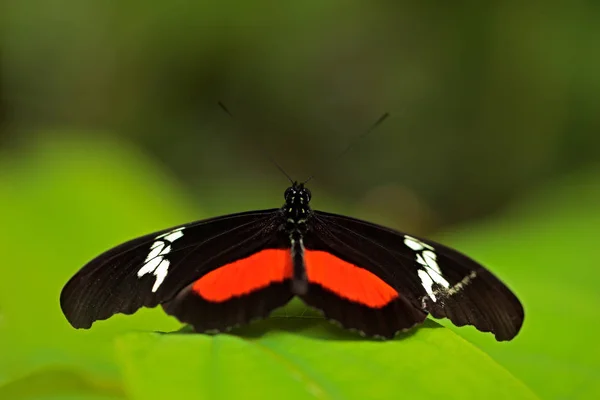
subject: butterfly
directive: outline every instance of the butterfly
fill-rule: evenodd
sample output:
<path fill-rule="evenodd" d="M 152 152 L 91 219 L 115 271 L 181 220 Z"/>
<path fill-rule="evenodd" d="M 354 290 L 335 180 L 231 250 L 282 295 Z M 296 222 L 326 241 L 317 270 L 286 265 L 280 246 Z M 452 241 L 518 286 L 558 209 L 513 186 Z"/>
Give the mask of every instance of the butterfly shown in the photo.
<path fill-rule="evenodd" d="M 514 339 L 523 324 L 524 310 L 518 298 L 493 274 L 477 262 L 455 250 L 435 242 L 351 217 L 314 210 L 310 207 L 311 191 L 302 183 L 295 182 L 283 192 L 285 201 L 283 207 L 227 215 L 180 225 L 131 240 L 107 251 L 89 262 L 68 281 L 61 293 L 60 302 L 63 313 L 74 328 L 90 328 L 95 321 L 106 319 L 117 313 L 131 314 L 140 308 L 162 306 L 165 312 L 190 325 L 198 332 L 224 331 L 263 318 L 295 297 L 347 328 L 372 337 L 393 338 L 396 334 L 423 323 L 427 316 L 447 318 L 457 326 L 470 325 L 481 331 L 493 333 L 499 342 Z"/>

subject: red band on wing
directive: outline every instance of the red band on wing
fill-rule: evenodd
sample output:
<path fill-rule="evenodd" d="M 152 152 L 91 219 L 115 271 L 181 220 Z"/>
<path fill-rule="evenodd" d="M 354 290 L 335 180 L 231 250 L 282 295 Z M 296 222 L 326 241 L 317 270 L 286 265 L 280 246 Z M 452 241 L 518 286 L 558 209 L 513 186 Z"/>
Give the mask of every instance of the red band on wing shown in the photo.
<path fill-rule="evenodd" d="M 344 261 L 333 255 L 323 251 L 305 250 L 305 262 L 308 280 L 311 283 L 315 283 L 343 298 L 374 308 L 379 308 L 384 306 L 394 299 L 398 297 L 398 292 L 378 277 L 365 269 Z"/>
<path fill-rule="evenodd" d="M 281 282 L 292 277 L 292 271 L 291 256 L 289 250 L 277 249 L 266 249 L 258 252 L 250 256 L 225 265 L 204 275 L 193 284 L 192 290 L 208 301 L 223 302 L 237 296 L 241 296 L 265 287 L 274 282 Z"/>

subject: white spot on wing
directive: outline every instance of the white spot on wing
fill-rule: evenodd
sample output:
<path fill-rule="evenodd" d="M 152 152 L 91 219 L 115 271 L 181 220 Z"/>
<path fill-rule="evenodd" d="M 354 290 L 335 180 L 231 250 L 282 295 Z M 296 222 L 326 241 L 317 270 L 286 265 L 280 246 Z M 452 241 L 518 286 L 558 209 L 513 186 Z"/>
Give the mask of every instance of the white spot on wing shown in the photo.
<path fill-rule="evenodd" d="M 405 245 L 412 249 L 416 251 L 420 251 L 426 249 L 433 250 L 433 247 L 415 238 L 408 235 L 403 236 L 405 237 L 404 241 Z"/>
<path fill-rule="evenodd" d="M 437 300 L 433 290 L 433 283 L 434 283 L 431 277 L 424 270 L 420 269 L 418 271 L 418 276 L 420 277 L 423 287 L 426 291 L 431 300 L 435 302 Z"/>
<path fill-rule="evenodd" d="M 422 255 L 425 261 L 427 266 L 434 270 L 441 275 L 441 271 L 438 264 L 437 263 L 437 258 L 436 254 L 432 251 L 428 250 L 422 252 Z"/>
<path fill-rule="evenodd" d="M 416 262 L 422 266 L 417 272 L 423 287 L 432 301 L 436 302 L 437 300 L 433 288 L 433 284 L 435 283 L 447 289 L 450 288 L 450 284 L 443 276 L 437 260 L 437 255 L 433 247 L 411 236 L 405 235 L 404 244 L 412 250 L 416 252 Z"/>
<path fill-rule="evenodd" d="M 160 255 L 163 256 L 169 254 L 172 248 L 171 245 L 169 245 L 162 251 L 161 251 Z"/>
<path fill-rule="evenodd" d="M 405 235 L 405 237 L 404 241 L 405 245 L 412 249 L 412 250 L 419 251 L 423 249 L 423 247 L 420 243 L 420 242 L 413 238 L 407 235 Z"/>
<path fill-rule="evenodd" d="M 436 271 L 432 269 L 428 269 L 426 272 L 431 278 L 434 282 L 446 288 L 449 288 L 450 286 L 449 282 L 445 279 Z"/>
<path fill-rule="evenodd" d="M 156 292 L 160 286 L 162 284 L 168 273 L 168 268 L 170 264 L 169 260 L 163 259 L 162 260 L 156 269 L 155 268 L 154 275 L 156 276 L 156 280 L 154 286 L 153 284 L 152 292 Z"/>
<path fill-rule="evenodd" d="M 154 242 L 151 248 L 151 250 L 147 257 L 145 261 L 147 263 L 155 258 L 160 255 L 164 248 L 165 247 L 164 242 L 160 241 Z"/>
<path fill-rule="evenodd" d="M 182 232 L 183 228 L 179 228 L 175 230 L 170 232 L 165 235 L 162 236 L 165 240 L 172 243 L 178 239 L 184 236 Z"/>
<path fill-rule="evenodd" d="M 162 261 L 162 257 L 156 257 L 146 262 L 142 268 L 137 272 L 138 277 L 151 273 L 156 269 L 161 262 Z"/>
<path fill-rule="evenodd" d="M 137 274 L 140 278 L 145 275 L 152 273 L 156 278 L 155 282 L 152 288 L 152 292 L 156 292 L 162 284 L 168 274 L 168 269 L 171 262 L 164 257 L 171 252 L 173 243 L 177 240 L 184 236 L 184 227 L 181 227 L 160 235 L 155 238 L 155 240 L 150 247 L 150 252 L 146 258 L 143 266 L 138 270 Z"/>

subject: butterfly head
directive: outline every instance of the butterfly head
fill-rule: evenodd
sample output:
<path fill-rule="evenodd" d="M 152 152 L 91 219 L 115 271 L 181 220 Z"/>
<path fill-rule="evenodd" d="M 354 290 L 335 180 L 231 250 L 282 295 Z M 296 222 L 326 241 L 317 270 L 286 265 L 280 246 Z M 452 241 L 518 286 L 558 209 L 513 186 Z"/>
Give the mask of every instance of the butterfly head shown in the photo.
<path fill-rule="evenodd" d="M 291 206 L 298 206 L 303 205 L 307 206 L 311 199 L 311 193 L 309 189 L 305 187 L 303 183 L 294 182 L 291 187 L 287 188 L 284 194 L 286 205 Z"/>

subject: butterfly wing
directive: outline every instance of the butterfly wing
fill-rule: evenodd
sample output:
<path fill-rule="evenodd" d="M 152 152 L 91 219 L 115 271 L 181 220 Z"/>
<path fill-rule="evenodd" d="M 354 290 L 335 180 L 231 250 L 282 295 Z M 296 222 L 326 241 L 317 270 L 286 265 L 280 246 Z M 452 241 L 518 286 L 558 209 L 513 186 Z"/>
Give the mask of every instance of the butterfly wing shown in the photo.
<path fill-rule="evenodd" d="M 341 315 L 340 311 L 330 309 L 331 299 L 324 301 L 331 291 L 318 284 L 309 294 L 305 301 L 316 306 L 343 324 L 365 331 L 370 326 L 378 326 L 368 319 L 382 319 L 377 330 L 387 334 L 397 328 L 406 329 L 419 322 L 420 313 L 429 313 L 436 318 L 449 318 L 456 326 L 471 325 L 481 331 L 492 332 L 499 341 L 512 339 L 520 330 L 524 317 L 523 307 L 514 294 L 497 278 L 480 264 L 455 250 L 435 242 L 418 238 L 368 222 L 340 215 L 316 211 L 313 215 L 312 231 L 307 236 L 305 245 L 308 251 L 324 251 L 351 265 L 357 266 L 376 276 L 396 291 L 398 295 L 382 306 L 366 308 L 365 304 L 353 302 L 363 310 L 352 315 Z M 399 301 L 404 312 L 410 312 L 404 321 L 382 318 L 383 314 L 389 313 L 388 308 L 399 308 Z M 364 288 L 356 293 L 382 292 L 382 284 Z M 307 257 L 308 279 L 311 283 L 310 267 Z"/>
<path fill-rule="evenodd" d="M 131 314 L 141 307 L 154 307 L 162 303 L 167 311 L 185 322 L 195 323 L 197 330 L 224 329 L 236 323 L 243 323 L 255 316 L 262 316 L 278 305 L 284 304 L 292 297 L 283 290 L 283 279 L 288 267 L 282 254 L 289 245 L 279 231 L 281 215 L 279 208 L 228 215 L 187 224 L 147 235 L 127 242 L 107 251 L 91 261 L 72 277 L 62 290 L 60 300 L 62 310 L 70 323 L 77 328 L 89 328 L 94 321 L 106 319 L 117 313 Z M 212 279 L 212 287 L 221 288 L 221 297 L 207 295 L 205 300 L 200 294 L 199 284 L 194 290 L 194 284 L 213 271 L 228 265 L 238 266 L 228 273 Z M 279 284 L 269 289 L 267 302 L 258 300 L 246 308 L 234 297 L 252 289 L 261 289 L 269 284 L 271 280 Z M 249 287 L 243 278 L 249 269 L 244 266 L 271 265 L 273 260 L 279 262 L 275 269 L 263 274 L 265 281 Z M 189 302 L 200 307 L 195 310 L 189 308 Z M 272 251 L 277 252 L 277 258 L 268 258 Z M 262 254 L 262 259 L 251 258 L 255 254 Z M 232 296 L 222 296 L 228 290 Z M 202 318 L 204 312 L 209 318 Z"/>

